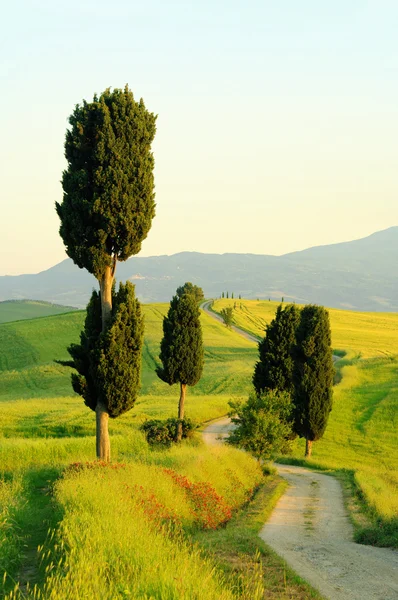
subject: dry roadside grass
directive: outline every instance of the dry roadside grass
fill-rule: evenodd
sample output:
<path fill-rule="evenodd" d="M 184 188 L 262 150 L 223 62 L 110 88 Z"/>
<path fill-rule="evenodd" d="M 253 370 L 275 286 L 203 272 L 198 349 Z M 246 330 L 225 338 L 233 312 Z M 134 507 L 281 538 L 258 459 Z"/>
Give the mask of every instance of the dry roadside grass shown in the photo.
<path fill-rule="evenodd" d="M 293 600 L 321 599 L 322 596 L 291 570 L 281 558 L 266 546 L 258 536 L 259 532 L 279 498 L 286 488 L 286 484 L 277 476 L 268 476 L 257 492 L 255 498 L 230 521 L 226 527 L 215 531 L 197 534 L 194 539 L 215 561 L 222 570 L 237 596 L 243 600 Z"/>

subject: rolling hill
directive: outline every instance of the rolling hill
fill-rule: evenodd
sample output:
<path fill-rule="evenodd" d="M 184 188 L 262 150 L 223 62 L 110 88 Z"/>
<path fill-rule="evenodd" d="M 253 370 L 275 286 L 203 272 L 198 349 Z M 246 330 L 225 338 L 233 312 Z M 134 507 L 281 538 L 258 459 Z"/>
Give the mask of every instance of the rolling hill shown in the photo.
<path fill-rule="evenodd" d="M 0 302 L 0 323 L 10 322 L 19 320 L 30 319 L 54 315 L 76 310 L 76 307 L 53 304 L 45 301 L 29 300 L 9 300 Z"/>
<path fill-rule="evenodd" d="M 117 277 L 122 280 L 130 279 L 135 284 L 138 297 L 145 302 L 164 302 L 169 300 L 178 286 L 189 280 L 202 287 L 207 297 L 219 297 L 222 291 L 234 292 L 236 298 L 240 293 L 244 298 L 279 299 L 283 296 L 286 300 L 301 303 L 315 303 L 337 308 L 365 311 L 382 311 L 393 312 L 398 310 L 398 282 L 395 266 L 398 260 L 398 227 L 396 226 L 355 241 L 316 247 L 279 256 L 244 254 L 205 254 L 193 252 L 183 252 L 171 256 L 133 257 L 117 266 Z M 77 268 L 69 258 L 39 274 L 0 277 L 0 300 L 32 298 L 81 307 L 86 305 L 92 288 L 97 286 L 95 279 L 85 271 Z"/>

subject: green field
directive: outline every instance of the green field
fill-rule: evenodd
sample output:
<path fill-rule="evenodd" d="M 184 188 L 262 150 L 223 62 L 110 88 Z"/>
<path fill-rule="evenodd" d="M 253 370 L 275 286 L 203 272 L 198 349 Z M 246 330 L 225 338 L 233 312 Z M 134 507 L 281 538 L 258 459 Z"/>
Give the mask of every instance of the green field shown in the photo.
<path fill-rule="evenodd" d="M 76 310 L 76 309 L 72 307 L 54 304 L 42 301 L 26 300 L 14 300 L 10 301 L 0 301 L 0 323 L 2 323 L 26 319 L 31 319 L 48 316 L 60 314 Z"/>
<path fill-rule="evenodd" d="M 330 309 L 333 347 L 347 352 L 347 358 L 336 364 L 343 380 L 335 387 L 333 408 L 324 438 L 314 444 L 312 459 L 305 463 L 316 467 L 351 470 L 354 482 L 370 513 L 370 523 L 362 525 L 357 538 L 388 545 L 398 545 L 398 379 L 398 315 L 383 313 L 359 313 Z M 237 301 L 234 312 L 236 324 L 257 335 L 273 317 L 279 303 L 250 301 Z M 300 439 L 294 451 L 294 457 L 300 460 L 304 453 L 304 443 Z M 217 311 L 227 305 L 235 305 L 233 300 L 217 300 L 212 308 Z"/>

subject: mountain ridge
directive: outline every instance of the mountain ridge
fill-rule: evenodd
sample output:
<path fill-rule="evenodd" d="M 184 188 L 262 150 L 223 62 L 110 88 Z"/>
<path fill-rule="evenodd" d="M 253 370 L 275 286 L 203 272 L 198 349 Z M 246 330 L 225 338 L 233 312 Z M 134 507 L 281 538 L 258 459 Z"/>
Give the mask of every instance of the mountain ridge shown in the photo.
<path fill-rule="evenodd" d="M 234 292 L 235 297 L 279 299 L 283 296 L 286 301 L 323 304 L 330 307 L 374 311 L 398 311 L 398 281 L 395 275 L 395 266 L 398 260 L 398 225 L 357 240 L 313 247 L 279 256 L 247 253 L 222 253 L 179 252 L 175 254 L 146 257 L 135 256 L 117 265 L 117 278 L 124 281 L 128 279 L 135 283 L 137 295 L 143 302 L 158 302 L 170 300 L 177 287 L 187 280 L 203 287 L 206 297 L 217 297 L 224 291 Z M 51 267 L 36 274 L 0 276 L 0 300 L 25 299 L 43 300 L 55 303 L 82 307 L 86 305 L 92 289 L 98 287 L 95 279 L 87 271 L 80 269 L 68 258 Z"/>

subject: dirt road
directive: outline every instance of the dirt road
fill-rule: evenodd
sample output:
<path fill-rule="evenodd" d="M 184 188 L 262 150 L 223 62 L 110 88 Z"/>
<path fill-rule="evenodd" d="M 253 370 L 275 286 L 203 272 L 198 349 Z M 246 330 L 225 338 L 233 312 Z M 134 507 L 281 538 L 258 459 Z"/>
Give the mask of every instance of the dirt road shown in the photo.
<path fill-rule="evenodd" d="M 322 474 L 300 467 L 277 465 L 279 474 L 289 482 L 289 488 L 279 501 L 270 518 L 260 533 L 261 538 L 279 554 L 298 573 L 330 600 L 398 600 L 398 552 L 393 550 L 360 545 L 352 542 L 352 528 L 344 506 L 340 484 L 334 477 Z"/>
<path fill-rule="evenodd" d="M 270 518 L 260 532 L 260 537 L 272 548 L 301 576 L 317 589 L 328 600 L 398 600 L 398 552 L 393 550 L 360 545 L 352 541 L 352 529 L 343 502 L 342 492 L 338 480 L 333 477 L 299 467 L 276 465 L 279 474 L 288 481 L 289 487 L 277 504 Z M 222 438 L 227 435 L 230 424 L 226 417 L 209 425 L 203 432 L 204 441 L 211 445 L 222 443 Z"/>

